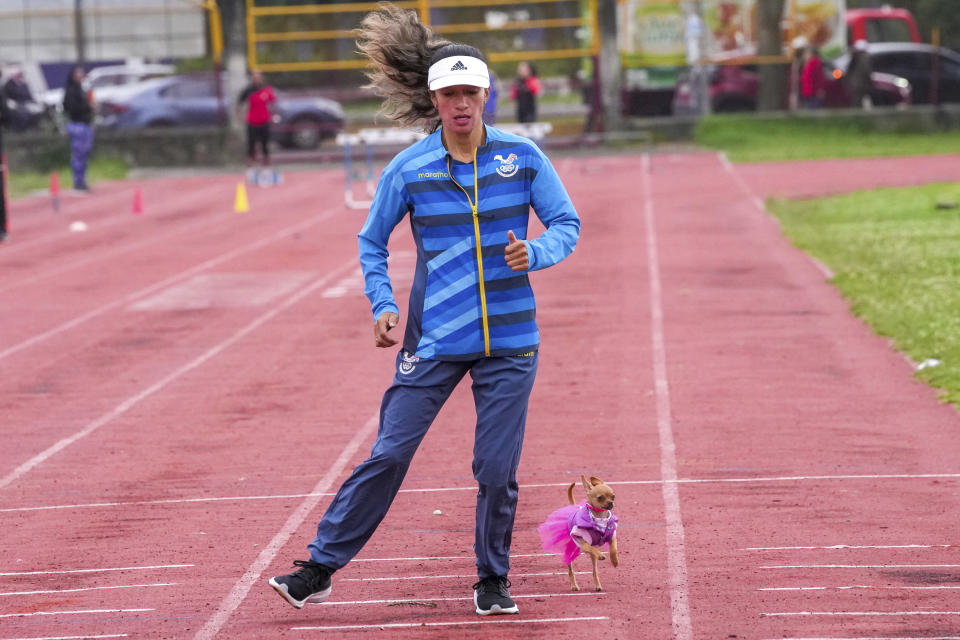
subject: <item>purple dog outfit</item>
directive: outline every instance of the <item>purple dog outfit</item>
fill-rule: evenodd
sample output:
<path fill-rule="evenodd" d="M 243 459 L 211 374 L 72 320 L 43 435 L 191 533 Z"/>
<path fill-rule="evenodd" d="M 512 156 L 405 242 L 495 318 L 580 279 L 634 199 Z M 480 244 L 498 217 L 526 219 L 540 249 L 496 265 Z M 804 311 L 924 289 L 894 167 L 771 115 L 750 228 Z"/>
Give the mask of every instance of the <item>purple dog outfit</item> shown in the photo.
<path fill-rule="evenodd" d="M 610 543 L 614 536 L 618 519 L 611 511 L 606 519 L 597 518 L 585 501 L 578 505 L 570 505 L 557 510 L 550 514 L 538 528 L 543 549 L 548 552 L 561 554 L 564 566 L 571 564 L 575 558 L 582 553 L 573 536 L 580 537 L 596 548 Z"/>

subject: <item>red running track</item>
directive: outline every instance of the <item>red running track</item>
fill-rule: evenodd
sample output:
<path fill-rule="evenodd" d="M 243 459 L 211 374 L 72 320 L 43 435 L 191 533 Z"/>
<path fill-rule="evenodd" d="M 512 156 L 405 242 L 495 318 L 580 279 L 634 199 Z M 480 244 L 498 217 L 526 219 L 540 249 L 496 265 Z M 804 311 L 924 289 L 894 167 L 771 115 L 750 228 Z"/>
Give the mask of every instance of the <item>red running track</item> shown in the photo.
<path fill-rule="evenodd" d="M 235 178 L 228 176 L 142 182 L 146 216 L 129 214 L 133 183 L 112 183 L 88 198 L 66 200 L 58 216 L 40 199 L 14 205 L 14 239 L 0 247 L 0 430 L 4 444 L 0 453 L 0 638 L 144 638 L 381 637 L 678 638 L 960 638 L 960 543 L 955 532 L 960 468 L 957 414 L 911 377 L 910 365 L 858 321 L 811 261 L 791 247 L 756 203 L 762 187 L 796 174 L 796 166 L 733 167 L 714 154 L 558 158 L 557 166 L 584 219 L 583 236 L 575 255 L 557 268 L 534 275 L 543 341 L 540 377 L 531 402 L 511 574 L 521 615 L 487 619 L 472 614 L 472 407 L 468 388 L 458 390 L 430 432 L 385 523 L 355 562 L 336 574 L 332 602 L 295 611 L 264 584 L 299 558 L 329 497 L 372 443 L 378 401 L 392 374 L 392 353 L 371 347 L 370 321 L 354 252 L 361 214 L 341 206 L 342 177 L 338 172 L 291 173 L 281 188 L 250 191 L 251 214 L 232 213 Z M 535 526 L 565 500 L 565 485 L 583 473 L 600 475 L 618 490 L 622 567 L 603 567 L 604 592 L 569 593 L 565 572 L 538 548 Z M 398 296 L 405 297 L 412 256 L 403 232 L 392 247 Z M 81 218 L 89 231 L 71 234 L 66 224 Z M 833 175 L 848 184 L 853 170 Z"/>

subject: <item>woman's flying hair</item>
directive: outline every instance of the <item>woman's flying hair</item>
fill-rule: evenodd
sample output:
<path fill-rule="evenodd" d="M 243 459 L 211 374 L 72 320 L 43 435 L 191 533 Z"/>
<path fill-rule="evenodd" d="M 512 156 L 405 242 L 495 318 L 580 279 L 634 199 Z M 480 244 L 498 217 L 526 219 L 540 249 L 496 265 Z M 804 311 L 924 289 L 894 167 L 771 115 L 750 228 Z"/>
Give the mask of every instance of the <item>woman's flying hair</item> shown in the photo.
<path fill-rule="evenodd" d="M 368 83 L 365 87 L 384 99 L 380 109 L 381 113 L 407 127 L 419 127 L 432 132 L 440 123 L 437 112 L 431 100 L 427 82 L 430 65 L 443 58 L 455 55 L 466 55 L 484 59 L 482 53 L 474 47 L 453 43 L 438 37 L 427 27 L 421 23 L 416 11 L 402 9 L 390 3 L 381 2 L 376 10 L 366 15 L 362 21 L 357 42 L 358 50 L 370 60 L 371 68 L 367 71 Z"/>

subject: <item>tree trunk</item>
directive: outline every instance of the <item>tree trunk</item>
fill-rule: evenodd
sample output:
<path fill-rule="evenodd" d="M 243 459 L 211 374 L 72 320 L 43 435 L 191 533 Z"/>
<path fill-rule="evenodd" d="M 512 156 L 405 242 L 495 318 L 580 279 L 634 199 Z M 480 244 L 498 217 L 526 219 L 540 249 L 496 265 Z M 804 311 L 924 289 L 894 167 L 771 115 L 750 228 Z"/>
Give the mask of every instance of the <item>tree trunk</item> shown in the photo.
<path fill-rule="evenodd" d="M 601 40 L 600 65 L 601 92 L 603 107 L 603 125 L 606 132 L 621 130 L 623 126 L 622 107 L 623 73 L 617 41 L 617 0 L 600 0 L 598 8 L 598 29 Z"/>
<path fill-rule="evenodd" d="M 781 21 L 783 16 L 784 2 L 780 0 L 757 0 L 758 54 L 763 57 L 783 55 L 781 31 Z M 789 76 L 789 66 L 782 64 L 760 64 L 757 108 L 761 111 L 779 110 L 785 108 Z"/>

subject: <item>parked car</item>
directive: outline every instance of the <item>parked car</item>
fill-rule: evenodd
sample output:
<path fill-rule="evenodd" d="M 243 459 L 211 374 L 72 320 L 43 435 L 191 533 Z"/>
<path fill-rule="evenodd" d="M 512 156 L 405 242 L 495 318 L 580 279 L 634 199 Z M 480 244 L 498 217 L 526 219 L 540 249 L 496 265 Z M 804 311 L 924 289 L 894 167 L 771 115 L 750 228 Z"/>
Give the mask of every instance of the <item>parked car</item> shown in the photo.
<path fill-rule="evenodd" d="M 897 43 L 868 43 L 867 50 L 874 72 L 882 72 L 907 79 L 912 87 L 912 102 L 916 104 L 930 104 L 936 96 L 938 102 L 960 103 L 960 54 L 949 49 L 925 44 L 899 42 Z M 850 54 L 845 54 L 835 61 L 838 68 L 845 70 L 849 64 Z M 935 97 L 934 90 L 935 73 L 938 79 Z"/>
<path fill-rule="evenodd" d="M 144 64 L 107 65 L 93 68 L 89 71 L 84 79 L 83 86 L 88 91 L 93 91 L 94 103 L 111 98 L 118 88 L 141 82 L 145 80 L 172 75 L 175 71 L 175 66 L 167 64 Z M 55 88 L 44 92 L 41 98 L 43 103 L 49 108 L 61 111 L 64 92 L 64 88 Z"/>
<path fill-rule="evenodd" d="M 218 98 L 217 78 L 212 74 L 178 75 L 155 79 L 127 87 L 107 100 L 101 100 L 97 106 L 97 126 L 111 129 L 128 129 L 153 127 L 224 125 L 227 118 L 227 111 L 235 106 L 229 97 Z M 344 111 L 338 102 L 320 96 L 299 95 L 277 92 L 277 104 L 272 126 L 273 137 L 280 145 L 302 149 L 316 148 L 323 140 L 334 137 L 344 128 Z"/>
<path fill-rule="evenodd" d="M 716 113 L 724 113 L 756 110 L 759 82 L 759 77 L 756 65 L 733 65 L 708 68 L 711 110 Z M 904 78 L 875 70 L 871 75 L 872 85 L 869 93 L 872 103 L 877 106 L 897 106 L 910 104 L 912 99 L 910 82 Z M 844 66 L 840 70 L 829 61 L 823 60 L 823 67 L 826 83 L 825 108 L 851 107 L 851 97 L 842 79 Z M 679 79 L 674 95 L 673 112 L 676 116 L 696 113 L 696 103 L 690 76 L 686 74 Z M 783 95 L 783 108 L 787 106 L 789 96 Z"/>

